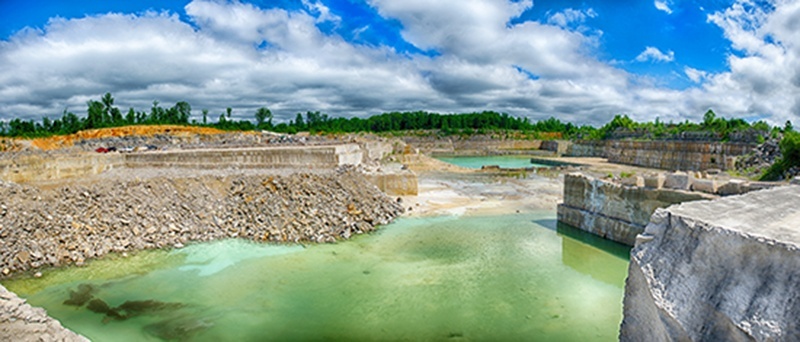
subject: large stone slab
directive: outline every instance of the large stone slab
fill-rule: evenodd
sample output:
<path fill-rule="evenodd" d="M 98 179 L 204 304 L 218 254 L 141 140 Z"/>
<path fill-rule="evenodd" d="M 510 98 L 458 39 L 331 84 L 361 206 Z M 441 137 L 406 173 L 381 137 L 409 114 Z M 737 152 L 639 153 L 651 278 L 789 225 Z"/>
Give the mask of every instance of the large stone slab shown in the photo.
<path fill-rule="evenodd" d="M 794 341 L 800 339 L 800 228 L 800 186 L 785 186 L 712 201 L 697 201 L 657 210 L 632 250 L 624 302 L 624 319 L 622 323 L 620 339 L 626 341 Z"/>

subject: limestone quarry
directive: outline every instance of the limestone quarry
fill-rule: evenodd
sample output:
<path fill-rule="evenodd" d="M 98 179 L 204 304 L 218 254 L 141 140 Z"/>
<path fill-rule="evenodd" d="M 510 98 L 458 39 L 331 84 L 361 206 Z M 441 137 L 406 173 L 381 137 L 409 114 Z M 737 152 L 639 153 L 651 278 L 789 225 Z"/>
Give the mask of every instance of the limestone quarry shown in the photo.
<path fill-rule="evenodd" d="M 154 131 L 93 131 L 74 136 L 30 141 L 5 141 L 0 167 L 0 279 L 23 274 L 39 276 L 50 267 L 77 265 L 113 253 L 123 255 L 142 249 L 180 248 L 193 242 L 237 238 L 274 243 L 330 243 L 371 231 L 408 211 L 410 215 L 511 212 L 521 209 L 557 210 L 558 221 L 633 247 L 626 288 L 620 339 L 628 341 L 721 340 L 795 340 L 800 338 L 797 275 L 800 211 L 800 187 L 736 179 L 723 172 L 738 167 L 765 167 L 775 157 L 772 145 L 754 150 L 752 144 L 734 143 L 611 141 L 595 142 L 543 141 L 485 137 L 460 138 L 410 137 L 394 140 L 371 136 L 297 136 L 262 133 L 199 132 L 167 127 Z M 83 340 L 43 313 L 0 287 L 0 338 Z M 534 178 L 498 169 L 472 171 L 431 159 L 426 154 L 462 155 L 525 154 L 561 165 Z M 418 173 L 434 177 L 418 180 Z"/>

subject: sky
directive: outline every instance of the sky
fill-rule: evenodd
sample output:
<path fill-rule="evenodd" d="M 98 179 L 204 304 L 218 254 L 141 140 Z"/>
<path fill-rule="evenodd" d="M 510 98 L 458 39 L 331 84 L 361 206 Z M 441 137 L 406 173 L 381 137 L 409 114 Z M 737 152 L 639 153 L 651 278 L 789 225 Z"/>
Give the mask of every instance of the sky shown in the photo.
<path fill-rule="evenodd" d="M 234 118 L 252 119 L 257 107 L 268 107 L 279 121 L 291 119 L 299 112 L 320 111 L 334 116 L 363 117 L 390 111 L 425 111 L 456 113 L 490 110 L 541 120 L 551 117 L 578 124 L 602 125 L 618 114 L 626 114 L 637 120 L 699 121 L 709 108 L 724 117 L 766 121 L 775 125 L 800 119 L 800 1 L 706 0 L 396 0 L 152 1 L 110 1 L 0 0 L 0 120 L 58 118 L 66 110 L 85 116 L 87 103 L 110 91 L 121 109 L 149 110 L 154 100 L 167 107 L 179 101 L 190 102 L 195 119 L 207 108 L 212 118 L 232 106 Z"/>

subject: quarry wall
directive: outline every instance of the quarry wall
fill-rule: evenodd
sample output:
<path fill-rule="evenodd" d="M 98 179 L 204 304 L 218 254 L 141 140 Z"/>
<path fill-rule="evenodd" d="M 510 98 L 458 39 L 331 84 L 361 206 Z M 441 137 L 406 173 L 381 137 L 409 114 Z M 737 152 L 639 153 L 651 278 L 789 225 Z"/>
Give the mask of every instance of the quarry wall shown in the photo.
<path fill-rule="evenodd" d="M 225 168 L 233 166 L 240 168 L 271 168 L 294 167 L 319 168 L 331 168 L 347 164 L 354 165 L 360 164 L 363 157 L 363 153 L 357 144 L 349 144 L 345 145 L 325 146 L 260 147 L 254 148 L 219 149 L 181 150 L 125 154 L 125 165 L 129 167 L 181 167 L 204 168 Z"/>
<path fill-rule="evenodd" d="M 626 186 L 605 181 L 578 173 L 564 175 L 564 195 L 563 202 L 557 206 L 557 216 L 559 221 L 614 241 L 633 246 L 637 235 L 642 232 L 649 221 L 651 215 L 656 209 L 682 202 L 713 199 L 714 195 L 704 193 L 660 188 L 651 188 L 635 186 Z"/>
<path fill-rule="evenodd" d="M 508 139 L 477 135 L 466 138 L 462 138 L 457 136 L 435 137 L 424 137 L 408 136 L 401 138 L 405 143 L 425 154 L 432 155 L 438 154 L 443 155 L 486 155 L 497 154 L 500 150 L 504 153 L 512 153 L 516 152 L 533 153 L 540 150 L 542 146 L 542 140 L 524 140 Z"/>
<path fill-rule="evenodd" d="M 89 153 L 76 155 L 46 155 L 42 154 L 21 156 L 11 159 L 0 159 L 0 179 L 17 183 L 56 180 L 95 174 L 125 166 L 125 156 L 120 154 L 106 154 Z"/>
<path fill-rule="evenodd" d="M 691 141 L 645 141 L 623 140 L 608 140 L 604 141 L 577 141 L 568 147 L 565 154 L 571 156 L 603 157 L 608 158 L 609 162 L 669 170 L 689 170 L 698 171 L 710 169 L 717 169 L 726 170 L 734 168 L 735 158 L 748 153 L 754 148 L 755 144 L 743 143 L 705 142 Z"/>
<path fill-rule="evenodd" d="M 374 161 L 382 159 L 391 151 L 391 144 L 377 142 L 375 143 L 316 146 L 264 147 L 213 149 L 195 149 L 121 154 L 117 153 L 86 153 L 74 155 L 59 154 L 51 155 L 30 155 L 0 160 L 0 180 L 20 183 L 57 180 L 98 174 L 116 168 L 173 167 L 209 169 L 228 168 L 280 168 L 329 169 L 344 165 L 361 165 L 364 160 Z M 367 179 L 389 195 L 417 195 L 417 175 L 407 170 L 396 170 L 396 172 L 368 172 Z"/>
<path fill-rule="evenodd" d="M 632 251 L 624 299 L 624 315 L 620 336 L 620 341 L 796 341 L 800 339 L 800 285 L 800 229 L 800 187 L 791 185 L 716 200 L 685 203 L 656 211 L 642 235 L 638 237 Z"/>

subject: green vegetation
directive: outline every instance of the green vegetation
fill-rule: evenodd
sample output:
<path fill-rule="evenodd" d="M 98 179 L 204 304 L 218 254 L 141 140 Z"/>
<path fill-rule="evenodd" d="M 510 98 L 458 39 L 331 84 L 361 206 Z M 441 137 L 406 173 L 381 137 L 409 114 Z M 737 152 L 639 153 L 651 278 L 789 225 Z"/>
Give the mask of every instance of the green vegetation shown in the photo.
<path fill-rule="evenodd" d="M 632 139 L 655 140 L 659 139 L 763 142 L 765 137 L 778 135 L 782 131 L 792 131 L 792 122 L 787 122 L 784 128 L 772 128 L 764 121 L 749 123 L 741 119 L 726 119 L 718 117 L 710 109 L 704 116 L 703 122 L 663 123 L 658 118 L 653 122 L 636 122 L 626 115 L 617 115 L 607 124 L 599 128 L 588 125 L 579 126 L 552 118 L 531 123 L 528 119 L 490 111 L 477 113 L 447 114 L 431 113 L 422 111 L 385 113 L 364 118 L 352 118 L 332 117 L 318 111 L 297 114 L 294 120 L 273 124 L 273 113 L 266 107 L 258 108 L 253 115 L 254 120 L 232 120 L 233 108 L 227 107 L 224 113 L 220 113 L 216 122 L 210 122 L 208 109 L 202 109 L 202 121 L 190 120 L 192 107 L 184 100 L 168 108 L 162 108 L 156 100 L 149 111 L 137 111 L 131 108 L 125 114 L 114 106 L 114 99 L 109 92 L 98 101 L 91 100 L 87 102 L 87 116 L 83 118 L 65 110 L 60 118 L 53 120 L 46 117 L 39 122 L 14 119 L 9 122 L 0 122 L 0 136 L 19 137 L 40 137 L 69 134 L 85 129 L 102 128 L 144 124 L 150 125 L 165 124 L 189 125 L 212 127 L 224 130 L 247 130 L 262 129 L 284 133 L 307 131 L 314 133 L 341 133 L 364 132 L 406 134 L 468 135 L 493 133 L 499 131 L 512 134 L 515 138 L 600 140 L 605 139 Z"/>

